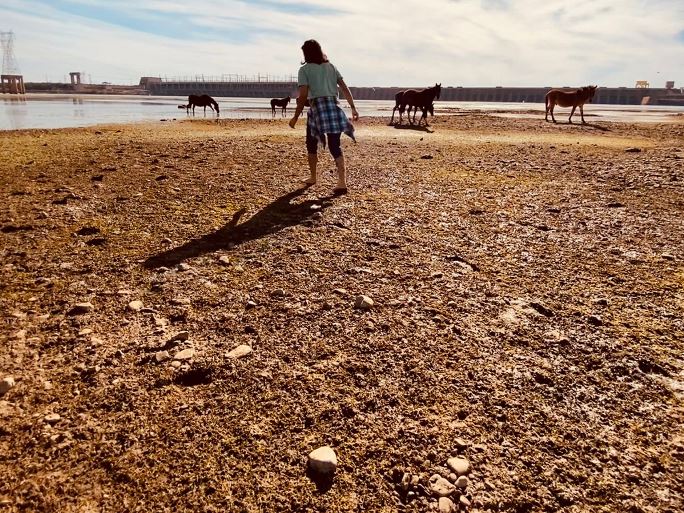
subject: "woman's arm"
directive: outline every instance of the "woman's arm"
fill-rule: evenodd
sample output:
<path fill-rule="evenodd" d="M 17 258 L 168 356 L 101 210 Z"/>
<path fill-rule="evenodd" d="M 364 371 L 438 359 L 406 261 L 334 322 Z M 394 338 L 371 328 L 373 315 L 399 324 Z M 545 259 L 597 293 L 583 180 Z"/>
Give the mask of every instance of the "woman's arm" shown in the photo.
<path fill-rule="evenodd" d="M 296 124 L 298 119 L 302 112 L 307 100 L 309 88 L 308 85 L 299 86 L 299 94 L 297 100 L 297 106 L 293 117 L 290 121 L 289 124 L 291 128 L 294 128 Z"/>
<path fill-rule="evenodd" d="M 340 88 L 342 93 L 347 101 L 351 107 L 352 111 L 352 116 L 355 121 L 359 119 L 359 114 L 355 107 L 354 100 L 351 92 L 346 84 L 342 78 L 338 79 L 338 84 Z"/>

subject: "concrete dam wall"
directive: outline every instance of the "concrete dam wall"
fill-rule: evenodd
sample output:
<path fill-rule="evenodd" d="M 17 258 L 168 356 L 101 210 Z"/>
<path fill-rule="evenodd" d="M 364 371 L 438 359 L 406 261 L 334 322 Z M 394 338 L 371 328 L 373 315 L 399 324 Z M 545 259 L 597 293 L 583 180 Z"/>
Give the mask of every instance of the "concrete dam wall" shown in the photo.
<path fill-rule="evenodd" d="M 204 94 L 221 97 L 243 97 L 276 98 L 296 95 L 297 87 L 296 82 L 203 82 L 161 81 L 146 84 L 148 91 L 154 95 L 186 96 L 192 94 Z M 514 102 L 543 103 L 545 95 L 551 87 L 522 88 L 514 87 L 443 87 L 440 101 L 491 102 Z M 656 103 L 655 99 L 667 95 L 668 90 L 657 88 L 620 88 L 599 88 L 594 99 L 594 103 L 605 104 L 639 105 L 645 102 Z M 396 93 L 407 88 L 403 87 L 349 87 L 354 97 L 360 100 L 394 100 Z"/>

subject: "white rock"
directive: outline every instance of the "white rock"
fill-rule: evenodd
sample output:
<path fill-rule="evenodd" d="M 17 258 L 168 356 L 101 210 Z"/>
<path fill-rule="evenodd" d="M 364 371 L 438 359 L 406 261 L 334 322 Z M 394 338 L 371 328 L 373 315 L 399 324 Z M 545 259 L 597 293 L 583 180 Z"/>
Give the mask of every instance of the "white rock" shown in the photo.
<path fill-rule="evenodd" d="M 251 309 L 256 307 L 257 305 L 257 303 L 251 300 L 249 300 L 248 302 L 247 300 L 246 306 L 245 304 L 246 309 Z"/>
<path fill-rule="evenodd" d="M 284 297 L 285 295 L 285 291 L 282 289 L 275 289 L 272 294 L 275 297 Z"/>
<path fill-rule="evenodd" d="M 333 449 L 328 446 L 323 446 L 311 452 L 308 456 L 308 463 L 310 468 L 315 472 L 323 474 L 331 474 L 335 472 L 337 465 L 337 458 Z"/>
<path fill-rule="evenodd" d="M 456 506 L 452 500 L 447 497 L 440 497 L 438 503 L 438 509 L 439 513 L 452 513 L 456 511 Z"/>
<path fill-rule="evenodd" d="M 360 295 L 356 297 L 355 304 L 355 308 L 362 309 L 366 310 L 372 308 L 374 304 L 373 300 L 369 297 L 364 295 Z"/>
<path fill-rule="evenodd" d="M 246 344 L 242 344 L 233 349 L 227 353 L 227 357 L 236 359 L 243 357 L 251 353 L 252 351 L 252 347 Z"/>
<path fill-rule="evenodd" d="M 9 376 L 4 378 L 3 379 L 0 383 L 0 396 L 5 394 L 11 389 L 15 386 L 15 381 L 13 377 Z"/>
<path fill-rule="evenodd" d="M 231 264 L 230 258 L 229 257 L 224 255 L 219 258 L 219 263 L 226 266 L 230 266 Z"/>
<path fill-rule="evenodd" d="M 171 357 L 168 351 L 158 351 L 155 355 L 155 360 L 159 363 L 169 360 Z"/>
<path fill-rule="evenodd" d="M 84 328 L 86 329 L 83 329 L 78 332 L 78 336 L 84 336 L 92 334 L 93 330 L 89 328 Z"/>
<path fill-rule="evenodd" d="M 465 495 L 461 495 L 461 496 L 459 500 L 460 505 L 465 509 L 469 508 L 471 504 L 471 502 Z"/>
<path fill-rule="evenodd" d="M 193 358 L 196 351 L 192 348 L 188 348 L 178 352 L 174 357 L 174 360 L 188 360 Z"/>
<path fill-rule="evenodd" d="M 170 363 L 171 367 L 177 369 L 181 367 L 181 363 L 178 361 L 174 361 Z"/>
<path fill-rule="evenodd" d="M 133 300 L 135 301 L 131 301 L 128 305 L 129 310 L 134 312 L 138 312 L 144 308 L 144 305 L 142 301 L 138 300 Z"/>
<path fill-rule="evenodd" d="M 455 473 L 460 476 L 469 473 L 470 469 L 470 464 L 468 460 L 464 458 L 453 457 L 448 459 L 447 464 L 450 469 Z"/>
<path fill-rule="evenodd" d="M 181 263 L 177 265 L 177 269 L 182 272 L 190 270 L 190 265 L 189 265 L 186 263 Z"/>
<path fill-rule="evenodd" d="M 429 488 L 433 495 L 440 497 L 445 497 L 451 495 L 456 489 L 454 485 L 446 479 L 438 474 L 434 474 L 434 475 L 430 477 L 428 484 L 429 484 Z"/>
<path fill-rule="evenodd" d="M 60 415 L 56 413 L 53 413 L 49 414 L 44 417 L 44 421 L 49 424 L 54 424 L 58 423 L 61 419 Z"/>
<path fill-rule="evenodd" d="M 469 481 L 467 477 L 462 475 L 456 480 L 455 485 L 460 488 L 464 489 L 468 487 Z"/>

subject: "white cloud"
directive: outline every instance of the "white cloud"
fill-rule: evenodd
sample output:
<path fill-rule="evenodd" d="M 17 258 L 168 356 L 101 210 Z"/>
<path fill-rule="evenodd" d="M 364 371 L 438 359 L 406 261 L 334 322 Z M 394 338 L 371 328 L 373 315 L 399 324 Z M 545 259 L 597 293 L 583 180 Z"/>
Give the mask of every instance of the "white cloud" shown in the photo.
<path fill-rule="evenodd" d="M 420 0 L 350 0 L 333 4 L 323 0 L 278 0 L 262 1 L 196 0 L 192 2 L 122 0 L 113 5 L 123 13 L 141 22 L 160 23 L 158 19 L 179 20 L 187 27 L 187 35 L 164 36 L 163 26 L 152 26 L 144 32 L 65 13 L 36 0 L 4 0 L 0 8 L 1 30 L 13 29 L 17 35 L 16 55 L 28 80 L 61 79 L 68 71 L 85 70 L 97 81 L 136 82 L 141 75 L 219 75 L 223 73 L 295 75 L 301 56 L 299 48 L 304 39 L 317 38 L 350 85 L 390 85 L 419 86 L 441 81 L 444 85 L 484 86 L 577 85 L 589 83 L 630 86 L 639 78 L 661 87 L 668 78 L 684 86 L 684 41 L 676 36 L 684 31 L 684 4 L 679 0 L 576 0 L 572 2 L 550 0 L 542 4 L 536 0 Z M 101 0 L 73 0 L 89 12 L 99 7 L 112 10 L 112 2 Z M 341 12 L 327 14 L 331 8 Z"/>

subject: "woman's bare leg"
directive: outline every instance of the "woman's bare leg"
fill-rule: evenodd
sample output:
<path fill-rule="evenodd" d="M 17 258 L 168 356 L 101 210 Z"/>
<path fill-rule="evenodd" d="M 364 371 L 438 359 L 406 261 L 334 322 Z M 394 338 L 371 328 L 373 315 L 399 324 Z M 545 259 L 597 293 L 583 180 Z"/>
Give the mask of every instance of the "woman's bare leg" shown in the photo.
<path fill-rule="evenodd" d="M 335 159 L 337 169 L 338 179 L 335 189 L 347 189 L 345 160 L 343 155 Z"/>
<path fill-rule="evenodd" d="M 317 153 L 308 153 L 308 163 L 310 171 L 310 178 L 309 178 L 303 182 L 308 185 L 312 185 L 316 184 L 317 180 Z"/>

